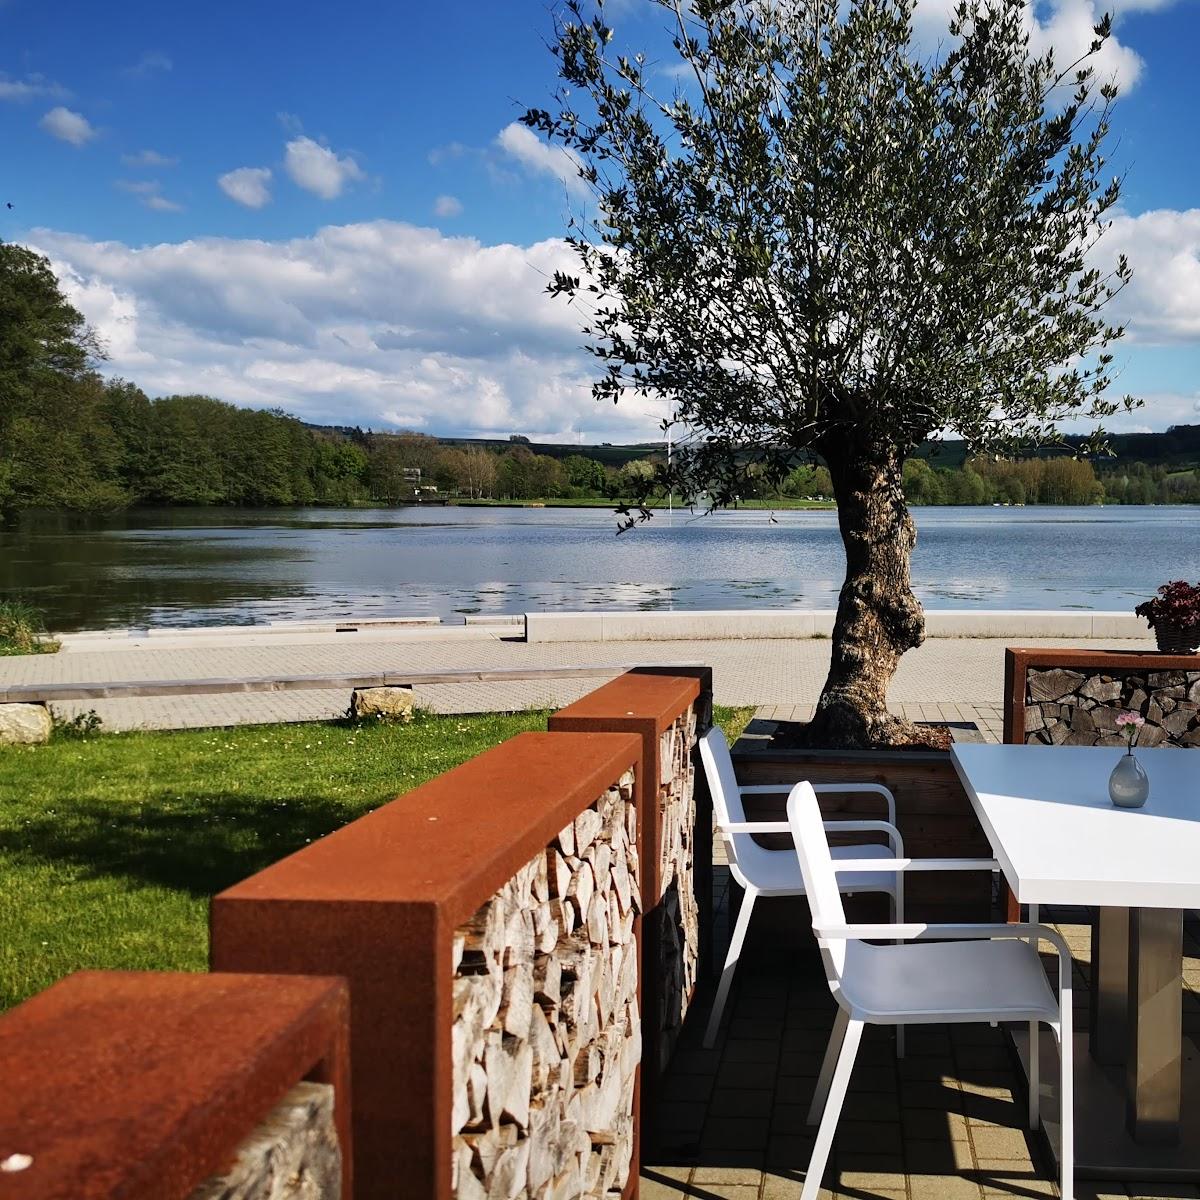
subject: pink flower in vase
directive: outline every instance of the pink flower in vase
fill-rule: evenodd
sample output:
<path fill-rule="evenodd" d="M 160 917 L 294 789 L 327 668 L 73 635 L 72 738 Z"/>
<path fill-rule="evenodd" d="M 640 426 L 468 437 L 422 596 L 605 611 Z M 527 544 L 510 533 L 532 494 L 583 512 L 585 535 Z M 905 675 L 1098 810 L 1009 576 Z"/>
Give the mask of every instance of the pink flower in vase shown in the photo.
<path fill-rule="evenodd" d="M 1132 711 L 1122 711 L 1115 719 L 1116 726 L 1121 729 L 1127 741 L 1128 748 L 1127 753 L 1132 754 L 1132 747 L 1139 728 L 1145 725 L 1145 719 L 1139 714 Z"/>

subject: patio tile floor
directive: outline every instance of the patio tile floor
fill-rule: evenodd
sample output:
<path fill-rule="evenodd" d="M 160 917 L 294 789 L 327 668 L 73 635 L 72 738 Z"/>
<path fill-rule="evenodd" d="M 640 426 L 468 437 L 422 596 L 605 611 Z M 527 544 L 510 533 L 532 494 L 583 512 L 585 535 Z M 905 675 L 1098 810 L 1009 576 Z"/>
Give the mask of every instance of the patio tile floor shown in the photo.
<path fill-rule="evenodd" d="M 835 1009 L 814 951 L 784 951 L 773 965 L 747 964 L 734 986 L 720 1040 L 711 1052 L 700 1047 L 711 989 L 698 1000 L 663 1088 L 652 1142 L 644 1149 L 640 1193 L 643 1200 L 715 1200 L 799 1200 L 813 1136 L 804 1121 Z M 1025 1084 L 1003 1030 L 974 1026 L 909 1028 L 906 1058 L 896 1060 L 892 1029 L 867 1029 L 821 1194 L 823 1200 L 1030 1200 L 1059 1193 L 1041 1138 L 1025 1130 Z M 1089 912 L 1079 908 L 1043 911 L 1042 919 L 1065 935 L 1075 955 L 1075 1018 L 1080 1029 L 1088 1028 Z M 1200 1033 L 1200 925 L 1193 913 L 1185 923 L 1184 1029 L 1194 1040 Z M 1078 1200 L 1138 1196 L 1200 1198 L 1200 1188 L 1189 1185 L 1153 1185 L 1077 1180 Z M 718 866 L 718 895 L 729 887 L 726 870 Z M 723 959 L 725 943 L 719 927 L 717 944 Z"/>

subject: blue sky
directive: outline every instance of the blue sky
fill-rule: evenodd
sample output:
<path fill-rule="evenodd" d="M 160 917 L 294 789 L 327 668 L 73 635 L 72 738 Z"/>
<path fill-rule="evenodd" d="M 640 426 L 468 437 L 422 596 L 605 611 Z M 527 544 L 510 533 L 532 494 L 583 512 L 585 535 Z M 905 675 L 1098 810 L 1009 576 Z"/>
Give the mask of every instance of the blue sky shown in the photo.
<path fill-rule="evenodd" d="M 377 2 L 337 6 L 258 0 L 253 4 L 168 5 L 128 0 L 119 5 L 73 4 L 70 38 L 62 37 L 62 10 L 33 0 L 0 3 L 0 68 L 11 82 L 35 74 L 70 91 L 0 107 L 0 125 L 13 178 L 5 185 L 21 204 L 3 224 L 10 238 L 33 224 L 132 243 L 208 235 L 275 238 L 307 235 L 322 223 L 386 219 L 439 224 L 448 232 L 466 232 L 487 242 L 535 240 L 562 232 L 562 188 L 550 179 L 529 185 L 492 150 L 498 131 L 534 103 L 545 103 L 553 82 L 552 61 L 543 43 L 551 28 L 545 4 L 413 5 Z M 244 165 L 269 166 L 279 178 L 285 142 L 301 133 L 357 159 L 367 177 L 331 202 L 279 181 L 272 203 L 255 212 L 231 202 L 217 188 L 218 175 Z M 80 148 L 54 138 L 38 126 L 44 112 L 60 104 L 83 115 L 98 133 Z M 181 213 L 149 211 L 118 183 L 160 181 L 163 195 L 186 209 Z M 121 161 L 148 149 L 179 161 L 175 166 L 134 168 Z M 465 208 L 460 220 L 438 218 L 434 201 L 452 193 Z"/>
<path fill-rule="evenodd" d="M 110 367 L 151 391 L 200 390 L 248 404 L 278 404 L 311 419 L 412 426 L 432 432 L 513 432 L 586 440 L 645 436 L 658 418 L 644 404 L 605 410 L 587 396 L 589 368 L 570 314 L 541 297 L 543 276 L 565 260 L 559 244 L 567 203 L 560 156 L 511 126 L 527 104 L 545 104 L 553 85 L 548 2 L 521 0 L 489 5 L 230 3 L 64 3 L 0 0 L 0 134 L 5 148 L 0 237 L 31 242 L 50 253 L 76 299 L 110 345 Z M 1121 0 L 1111 64 L 1132 83 L 1117 106 L 1115 166 L 1130 173 L 1113 245 L 1128 250 L 1139 276 L 1126 302 L 1136 338 L 1122 349 L 1123 385 L 1149 401 L 1125 426 L 1155 428 L 1200 417 L 1200 147 L 1194 51 L 1200 39 L 1200 0 Z M 1095 17 L 1095 0 L 1051 0 L 1035 10 L 1035 37 L 1063 46 Z M 652 44 L 661 21 L 641 0 L 619 0 L 613 21 L 635 44 Z M 931 31 L 943 20 L 947 0 L 921 0 L 920 18 Z"/>

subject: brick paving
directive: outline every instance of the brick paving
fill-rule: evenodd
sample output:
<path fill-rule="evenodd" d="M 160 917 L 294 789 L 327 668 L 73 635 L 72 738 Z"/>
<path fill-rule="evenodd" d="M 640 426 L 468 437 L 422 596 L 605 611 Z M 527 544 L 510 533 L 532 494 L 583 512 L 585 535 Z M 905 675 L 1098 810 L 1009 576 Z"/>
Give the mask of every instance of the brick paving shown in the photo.
<path fill-rule="evenodd" d="M 393 633 L 315 634 L 309 639 L 241 636 L 226 644 L 180 645 L 178 639 L 165 647 L 148 638 L 118 648 L 72 649 L 61 654 L 0 658 L 0 684 L 20 684 L 226 677 L 255 678 L 302 674 L 605 665 L 617 672 L 628 665 L 702 663 L 712 666 L 717 703 L 792 709 L 814 704 L 828 670 L 830 645 L 826 639 L 578 643 L 527 643 L 502 631 L 419 631 Z M 1002 703 L 1004 649 L 1010 639 L 933 639 L 903 657 L 889 693 L 893 702 L 914 719 L 977 720 Z M 333 718 L 345 712 L 349 697 L 344 691 L 301 691 L 79 702 L 57 706 L 68 716 L 94 708 L 109 729 L 166 728 Z M 595 679 L 434 685 L 416 688 L 416 701 L 440 712 L 502 711 L 568 703 L 597 685 Z M 1147 641 L 1113 641 L 1113 649 L 1148 649 Z M 1056 646 L 1080 644 L 1032 638 L 1021 644 Z"/>
<path fill-rule="evenodd" d="M 834 1005 L 814 950 L 784 949 L 773 964 L 743 963 L 731 995 L 725 1026 L 714 1050 L 700 1048 L 708 1007 L 700 1002 L 689 1021 L 666 1083 L 656 1143 L 643 1153 L 640 1200 L 799 1200 L 813 1135 L 805 1119 L 834 1015 Z M 823 1200 L 1025 1200 L 1058 1194 L 1055 1170 L 1037 1136 L 1027 1131 L 1024 1080 L 1004 1032 L 986 1025 L 912 1027 L 906 1034 L 906 1058 L 895 1059 L 893 1029 L 867 1028 L 821 1193 Z M 1087 909 L 1043 909 L 1042 920 L 1062 932 L 1074 954 L 1074 1016 L 1078 1029 L 1087 1029 L 1090 919 Z M 1200 1031 L 1200 929 L 1193 914 L 1185 925 L 1184 1032 L 1194 1039 Z M 1200 1197 L 1197 1186 L 1076 1180 L 1078 1200 L 1136 1196 Z"/>

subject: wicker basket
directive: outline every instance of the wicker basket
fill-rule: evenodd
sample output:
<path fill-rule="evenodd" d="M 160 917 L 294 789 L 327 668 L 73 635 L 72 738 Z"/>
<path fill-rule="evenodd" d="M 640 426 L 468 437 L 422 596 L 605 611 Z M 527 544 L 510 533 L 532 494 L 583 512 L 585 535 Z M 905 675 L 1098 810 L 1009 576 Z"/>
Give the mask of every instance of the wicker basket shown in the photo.
<path fill-rule="evenodd" d="M 1195 653 L 1200 646 L 1200 625 L 1187 627 L 1160 624 L 1153 627 L 1159 652 L 1168 654 L 1183 655 Z"/>

